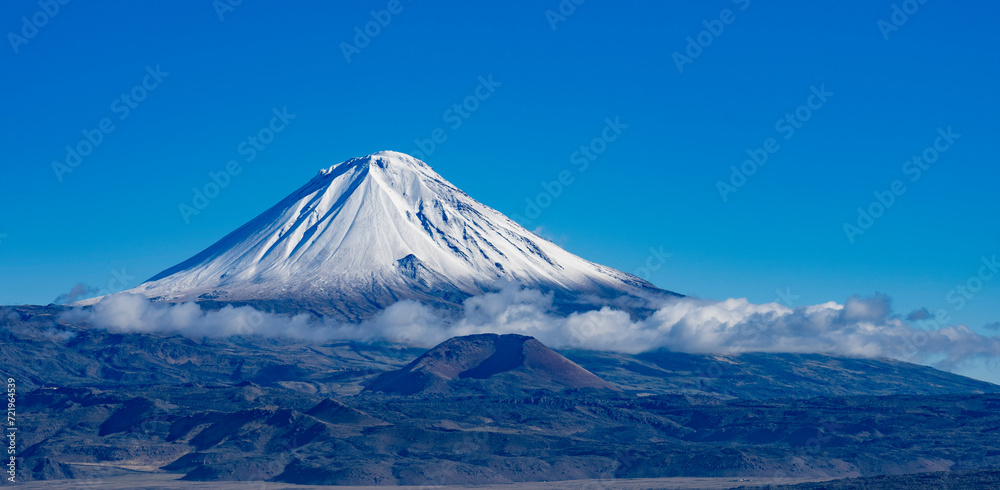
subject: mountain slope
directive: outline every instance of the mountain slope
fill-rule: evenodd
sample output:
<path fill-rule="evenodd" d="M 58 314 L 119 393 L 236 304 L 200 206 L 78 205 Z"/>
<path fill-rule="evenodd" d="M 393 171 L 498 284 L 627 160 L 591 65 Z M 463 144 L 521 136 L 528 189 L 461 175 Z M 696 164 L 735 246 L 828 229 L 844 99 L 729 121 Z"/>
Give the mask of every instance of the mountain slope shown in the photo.
<path fill-rule="evenodd" d="M 662 394 L 669 393 L 744 399 L 804 398 L 869 395 L 944 395 L 1000 392 L 1000 386 L 923 366 L 895 360 L 835 357 L 818 354 L 749 353 L 729 355 L 690 354 L 660 350 L 633 355 L 608 352 L 566 350 L 559 353 L 598 376 L 628 391 Z"/>
<path fill-rule="evenodd" d="M 375 378 L 364 390 L 407 395 L 419 394 L 459 393 L 469 391 L 510 394 L 515 392 L 542 389 L 557 391 L 568 389 L 595 388 L 619 391 L 616 387 L 550 349 L 534 338 L 520 335 L 481 334 L 450 339 L 435 347 L 401 369 L 384 373 Z"/>
<path fill-rule="evenodd" d="M 588 301 L 611 302 L 620 297 L 670 294 L 632 275 L 584 260 L 533 234 L 495 210 L 477 202 L 420 161 L 398 152 L 384 152 L 352 159 L 320 172 L 315 178 L 275 206 L 190 259 L 159 274 L 130 292 L 165 301 L 220 301 L 224 302 L 283 301 L 296 306 L 337 312 L 350 319 L 363 318 L 401 299 L 410 299 L 455 305 L 469 296 L 493 289 L 498 282 L 509 281 L 554 292 L 562 303 L 576 303 L 586 296 Z"/>
<path fill-rule="evenodd" d="M 720 356 L 658 352 L 636 355 L 566 351 L 579 367 L 524 336 L 453 338 L 432 353 L 389 344 L 332 343 L 323 345 L 257 337 L 194 340 L 148 333 L 117 334 L 59 320 L 63 307 L 0 307 L 0 376 L 17 379 L 21 475 L 23 479 L 100 478 L 106 483 L 118 468 L 161 469 L 189 480 L 250 480 L 289 483 L 360 485 L 461 485 L 597 478 L 709 477 L 758 478 L 782 474 L 837 477 L 1000 466 L 999 394 L 978 394 L 998 387 L 912 365 L 811 355 L 751 354 Z M 431 374 L 428 388 L 414 396 L 356 392 L 384 373 L 406 366 Z M 625 391 L 566 389 L 592 377 L 587 368 Z M 133 480 L 121 488 L 148 487 Z"/>

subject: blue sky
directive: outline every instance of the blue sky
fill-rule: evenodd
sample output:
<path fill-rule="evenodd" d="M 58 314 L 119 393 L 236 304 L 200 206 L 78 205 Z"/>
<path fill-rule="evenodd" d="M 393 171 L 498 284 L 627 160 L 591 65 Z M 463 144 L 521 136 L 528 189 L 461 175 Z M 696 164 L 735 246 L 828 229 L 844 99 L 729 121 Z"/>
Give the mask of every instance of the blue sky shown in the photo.
<path fill-rule="evenodd" d="M 80 282 L 107 291 L 134 285 L 198 252 L 306 182 L 322 167 L 387 148 L 413 153 L 436 135 L 440 141 L 424 160 L 466 192 L 586 258 L 645 276 L 661 287 L 706 298 L 744 297 L 764 303 L 787 291 L 796 305 L 845 300 L 853 294 L 888 293 L 902 315 L 923 306 L 980 331 L 1000 318 L 1000 278 L 976 281 L 984 259 L 1000 253 L 997 213 L 1000 35 L 992 24 L 1000 5 L 961 6 L 935 0 L 894 4 L 919 9 L 904 19 L 891 1 L 761 2 L 757 0 L 695 2 L 451 2 L 445 7 L 410 1 L 242 3 L 230 9 L 202 0 L 157 4 L 68 2 L 50 16 L 38 2 L 7 2 L 2 8 L 3 115 L 0 233 L 0 304 L 48 303 Z M 241 169 L 199 214 L 183 216 L 179 209 L 234 159 Z M 87 150 L 87 134 L 98 143 L 89 156 L 67 162 L 67 145 Z M 732 175 L 751 156 L 768 160 L 750 174 Z M 880 216 L 860 226 L 858 207 L 871 208 Z M 907 163 L 926 150 L 935 163 Z M 879 214 L 877 192 L 892 205 Z M 864 231 L 850 240 L 844 223 Z M 554 186 L 562 172 L 572 184 Z"/>

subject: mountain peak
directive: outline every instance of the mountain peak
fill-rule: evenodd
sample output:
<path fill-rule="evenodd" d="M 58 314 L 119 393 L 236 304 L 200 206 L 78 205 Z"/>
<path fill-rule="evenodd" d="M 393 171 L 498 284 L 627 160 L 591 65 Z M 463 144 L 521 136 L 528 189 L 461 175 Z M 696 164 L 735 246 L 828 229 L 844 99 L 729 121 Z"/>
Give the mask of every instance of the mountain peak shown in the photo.
<path fill-rule="evenodd" d="M 360 157 L 356 157 L 327 168 L 320 170 L 319 175 L 324 176 L 334 175 L 342 172 L 348 168 L 359 167 L 374 167 L 384 169 L 407 169 L 421 171 L 431 170 L 430 166 L 424 162 L 407 154 L 395 151 L 385 150 Z"/>
<path fill-rule="evenodd" d="M 455 308 L 467 297 L 496 289 L 497 283 L 510 282 L 555 293 L 573 304 L 585 296 L 592 305 L 594 297 L 610 303 L 620 297 L 669 294 L 632 275 L 589 262 L 528 231 L 499 212 L 471 198 L 419 160 L 403 153 L 385 151 L 351 159 L 324 170 L 308 183 L 265 212 L 190 259 L 159 274 L 130 292 L 167 301 L 265 302 L 270 308 L 284 304 L 288 309 L 307 308 L 351 320 L 366 318 L 404 298 Z"/>

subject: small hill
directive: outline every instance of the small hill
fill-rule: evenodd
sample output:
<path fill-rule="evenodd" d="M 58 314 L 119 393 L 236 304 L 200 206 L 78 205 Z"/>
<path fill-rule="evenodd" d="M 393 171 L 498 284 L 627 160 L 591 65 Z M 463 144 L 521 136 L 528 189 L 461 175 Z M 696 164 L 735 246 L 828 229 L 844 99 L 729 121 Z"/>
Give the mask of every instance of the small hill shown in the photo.
<path fill-rule="evenodd" d="M 465 391 L 508 394 L 512 392 L 542 390 L 558 391 L 591 388 L 618 391 L 618 388 L 562 356 L 532 337 L 513 334 L 483 334 L 448 339 L 401 369 L 384 373 L 370 382 L 364 391 L 410 395 L 414 394 L 455 393 Z"/>

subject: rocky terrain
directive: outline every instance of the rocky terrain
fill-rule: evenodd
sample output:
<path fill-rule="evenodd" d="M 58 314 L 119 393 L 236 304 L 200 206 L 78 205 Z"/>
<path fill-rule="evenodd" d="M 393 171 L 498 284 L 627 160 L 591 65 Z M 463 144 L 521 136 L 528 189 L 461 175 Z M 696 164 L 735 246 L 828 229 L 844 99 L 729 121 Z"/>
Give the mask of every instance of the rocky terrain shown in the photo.
<path fill-rule="evenodd" d="M 18 379 L 22 480 L 109 478 L 134 471 L 175 473 L 187 481 L 264 481 L 306 484 L 374 485 L 397 484 L 424 485 L 669 477 L 808 478 L 852 477 L 1000 467 L 1000 395 L 994 385 L 900 362 L 791 355 L 698 356 L 661 352 L 633 356 L 575 351 L 556 353 L 530 337 L 485 335 L 453 339 L 429 351 L 391 344 L 336 342 L 319 345 L 255 337 L 190 338 L 149 334 L 117 334 L 60 321 L 56 307 L 9 307 L 0 309 L 0 375 Z"/>

